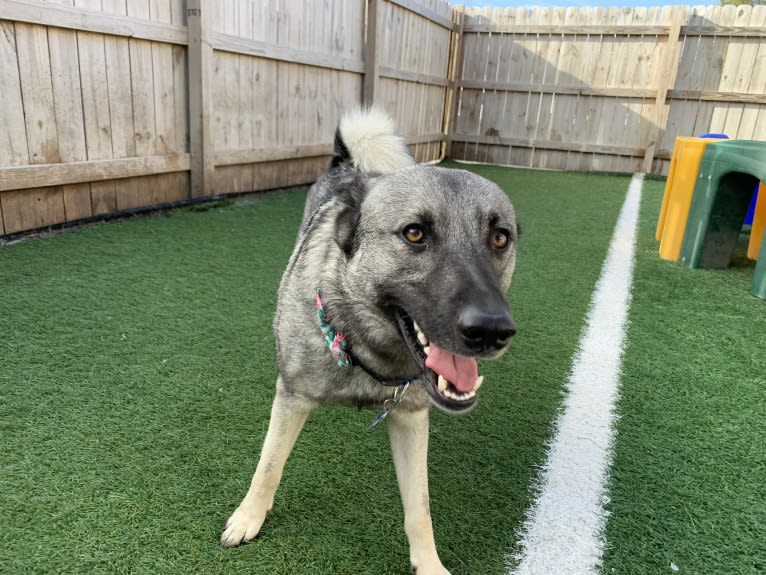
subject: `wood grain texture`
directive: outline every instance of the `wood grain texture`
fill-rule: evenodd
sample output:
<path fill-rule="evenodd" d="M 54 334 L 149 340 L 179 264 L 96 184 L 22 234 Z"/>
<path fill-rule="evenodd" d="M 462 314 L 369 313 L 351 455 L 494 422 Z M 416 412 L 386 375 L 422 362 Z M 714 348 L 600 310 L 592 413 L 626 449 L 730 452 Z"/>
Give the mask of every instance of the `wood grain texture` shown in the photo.
<path fill-rule="evenodd" d="M 437 161 L 448 147 L 455 158 L 555 169 L 666 172 L 675 137 L 719 131 L 741 139 L 766 139 L 766 6 L 648 8 L 563 8 L 455 9 L 442 0 L 75 0 L 0 0 L 0 225 L 0 235 L 144 206 L 224 193 L 237 193 L 312 182 L 325 166 L 340 113 L 363 102 L 363 85 L 368 85 L 366 100 L 390 112 L 418 161 Z M 369 6 L 377 6 L 375 35 L 366 29 Z"/>
<path fill-rule="evenodd" d="M 689 8 L 570 8 L 565 11 L 540 8 L 510 9 L 467 9 L 464 27 L 458 112 L 449 137 L 460 145 L 465 159 L 564 169 L 622 171 L 644 170 L 665 173 L 675 136 L 725 131 L 730 137 L 764 139 L 766 124 L 763 27 L 766 22 L 766 6 L 714 6 Z M 644 161 L 638 162 L 634 150 L 643 150 Z"/>

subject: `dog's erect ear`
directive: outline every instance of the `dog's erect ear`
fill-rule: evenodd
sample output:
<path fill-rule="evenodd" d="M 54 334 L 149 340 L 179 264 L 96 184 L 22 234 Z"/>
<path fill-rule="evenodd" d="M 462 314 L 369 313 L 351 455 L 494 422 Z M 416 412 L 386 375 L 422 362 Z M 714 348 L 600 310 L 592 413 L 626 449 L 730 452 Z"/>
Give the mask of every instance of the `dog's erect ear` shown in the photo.
<path fill-rule="evenodd" d="M 360 219 L 362 203 L 367 193 L 367 178 L 359 173 L 352 173 L 343 178 L 339 183 L 335 191 L 335 195 L 339 205 L 342 206 L 337 215 L 335 231 L 335 241 L 349 259 L 353 255 L 356 249 L 357 229 Z"/>
<path fill-rule="evenodd" d="M 348 148 L 343 140 L 339 129 L 336 129 L 334 144 L 334 151 L 331 163 L 331 168 L 335 168 L 339 167 L 348 168 L 352 167 L 353 163 L 350 152 Z"/>
<path fill-rule="evenodd" d="M 346 204 L 337 216 L 335 232 L 335 241 L 345 254 L 347 258 L 352 257 L 356 249 L 356 231 L 360 217 L 360 210 L 358 205 L 354 205 Z"/>

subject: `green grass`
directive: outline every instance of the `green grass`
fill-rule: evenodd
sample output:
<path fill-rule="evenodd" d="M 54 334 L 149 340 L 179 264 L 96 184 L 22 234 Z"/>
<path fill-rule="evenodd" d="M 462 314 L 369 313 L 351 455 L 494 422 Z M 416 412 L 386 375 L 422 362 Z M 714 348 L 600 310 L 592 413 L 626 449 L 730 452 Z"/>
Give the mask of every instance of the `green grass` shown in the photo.
<path fill-rule="evenodd" d="M 654 233 L 663 183 L 647 181 L 642 213 L 627 347 L 625 356 L 611 493 L 611 518 L 607 531 L 608 550 L 605 573 L 632 575 L 671 573 L 671 562 L 681 574 L 752 575 L 766 573 L 766 349 L 766 303 L 749 295 L 754 265 L 737 258 L 737 266 L 726 270 L 685 270 L 658 259 Z"/>
<path fill-rule="evenodd" d="M 271 325 L 280 274 L 288 259 L 300 219 L 305 190 L 250 197 L 233 203 L 96 225 L 0 248 L 0 518 L 0 573 L 143 573 L 374 574 L 407 572 L 408 554 L 398 493 L 385 430 L 366 432 L 373 413 L 337 406 L 313 413 L 291 457 L 272 512 L 258 540 L 238 549 L 221 549 L 216 542 L 223 524 L 247 488 L 266 429 L 276 373 Z M 764 328 L 765 304 L 749 295 L 749 268 L 719 272 L 687 271 L 657 260 L 652 228 L 662 184 L 648 181 L 616 454 L 606 573 L 666 573 L 672 560 L 687 573 L 722 573 L 749 548 L 753 558 L 764 540 L 764 358 L 755 354 Z M 462 418 L 433 413 L 430 458 L 432 507 L 437 543 L 443 561 L 455 575 L 501 573 L 530 500 L 593 289 L 629 179 L 625 177 L 475 167 L 510 191 L 524 228 L 510 301 L 520 330 L 511 350 L 500 362 L 482 364 L 486 380 L 479 408 Z M 704 560 L 721 569 L 695 570 Z M 737 537 L 725 532 L 737 524 Z"/>

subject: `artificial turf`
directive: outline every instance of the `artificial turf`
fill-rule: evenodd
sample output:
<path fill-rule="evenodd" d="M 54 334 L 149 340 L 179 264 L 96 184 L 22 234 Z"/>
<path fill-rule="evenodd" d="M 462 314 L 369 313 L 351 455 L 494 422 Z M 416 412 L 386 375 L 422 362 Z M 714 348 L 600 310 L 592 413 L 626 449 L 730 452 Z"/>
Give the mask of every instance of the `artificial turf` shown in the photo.
<path fill-rule="evenodd" d="M 625 350 L 609 508 L 612 515 L 606 531 L 608 547 L 604 572 L 608 574 L 645 575 L 663 573 L 731 575 L 753 575 L 766 573 L 766 343 L 766 302 L 750 295 L 754 264 L 735 252 L 734 265 L 727 270 L 688 270 L 658 259 L 654 233 L 663 183 L 649 181 L 645 185 L 627 345 Z"/>
<path fill-rule="evenodd" d="M 273 511 L 256 541 L 237 549 L 221 549 L 217 542 L 223 523 L 245 493 L 265 433 L 276 374 L 271 324 L 280 274 L 290 255 L 306 190 L 289 191 L 88 227 L 0 248 L 0 359 L 0 573 L 147 573 L 374 574 L 407 572 L 408 554 L 398 493 L 385 430 L 366 431 L 373 413 L 340 406 L 317 410 L 310 418 L 287 465 Z M 486 378 L 479 407 L 463 418 L 433 413 L 430 452 L 431 505 L 440 557 L 455 575 L 501 573 L 529 503 L 588 305 L 629 179 L 625 177 L 474 167 L 509 191 L 523 225 L 518 267 L 509 298 L 520 332 L 503 360 L 481 366 Z M 655 468 L 675 471 L 680 484 L 692 489 L 695 448 L 706 449 L 709 433 L 738 455 L 737 486 L 762 481 L 750 489 L 752 507 L 730 520 L 746 524 L 736 546 L 722 545 L 723 535 L 688 537 L 686 551 L 715 547 L 720 566 L 739 558 L 739 550 L 763 533 L 763 357 L 752 359 L 766 304 L 747 295 L 747 269 L 729 272 L 688 272 L 655 260 L 647 219 L 655 219 L 661 184 L 648 182 L 634 300 L 645 317 L 632 314 L 614 477 L 607 567 L 625 573 L 666 572 L 670 559 L 687 568 L 662 538 L 666 533 L 656 512 L 675 492 L 656 494 L 666 483 L 651 483 Z M 652 400 L 658 414 L 647 422 L 645 405 L 652 389 L 671 390 L 672 377 L 653 385 L 644 375 L 648 369 L 692 367 L 713 357 L 718 367 L 698 367 L 713 380 L 719 402 L 709 403 L 699 385 L 688 385 L 664 414 L 661 397 Z M 733 374 L 727 363 L 747 358 L 760 372 L 750 372 L 746 404 L 734 420 L 717 419 L 718 404 L 737 405 L 723 395 Z M 727 517 L 728 492 L 714 500 L 720 466 L 710 464 L 699 479 L 707 507 L 721 507 L 715 526 Z M 682 307 L 692 292 L 694 298 L 735 299 L 732 309 L 720 303 L 716 317 L 698 324 L 711 302 Z M 680 455 L 671 446 L 673 428 L 688 432 Z M 762 313 L 740 339 L 739 319 Z M 672 351 L 676 362 L 666 362 L 653 347 Z M 737 337 L 737 344 L 716 350 L 714 344 Z M 708 427 L 680 425 L 701 419 Z M 651 347 L 636 356 L 636 345 Z"/>

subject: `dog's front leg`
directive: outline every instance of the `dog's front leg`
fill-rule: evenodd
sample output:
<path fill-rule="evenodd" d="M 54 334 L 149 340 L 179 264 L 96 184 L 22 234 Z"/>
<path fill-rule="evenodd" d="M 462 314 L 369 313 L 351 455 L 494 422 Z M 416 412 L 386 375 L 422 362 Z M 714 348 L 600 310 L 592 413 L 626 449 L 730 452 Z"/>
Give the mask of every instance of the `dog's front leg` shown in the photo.
<path fill-rule="evenodd" d="M 398 411 L 392 412 L 388 419 L 388 429 L 395 468 L 404 510 L 405 530 L 410 545 L 410 559 L 413 570 L 418 575 L 450 575 L 439 559 L 436 549 L 430 513 L 427 466 L 428 437 L 429 429 L 428 408 L 416 412 Z"/>
<path fill-rule="evenodd" d="M 222 546 L 236 546 L 251 540 L 257 536 L 268 512 L 272 506 L 275 492 L 279 484 L 285 463 L 314 404 L 303 399 L 286 395 L 280 391 L 281 382 L 278 382 L 276 395 L 273 403 L 269 425 L 259 461 L 248 492 L 239 506 L 228 520 L 220 539 Z"/>

